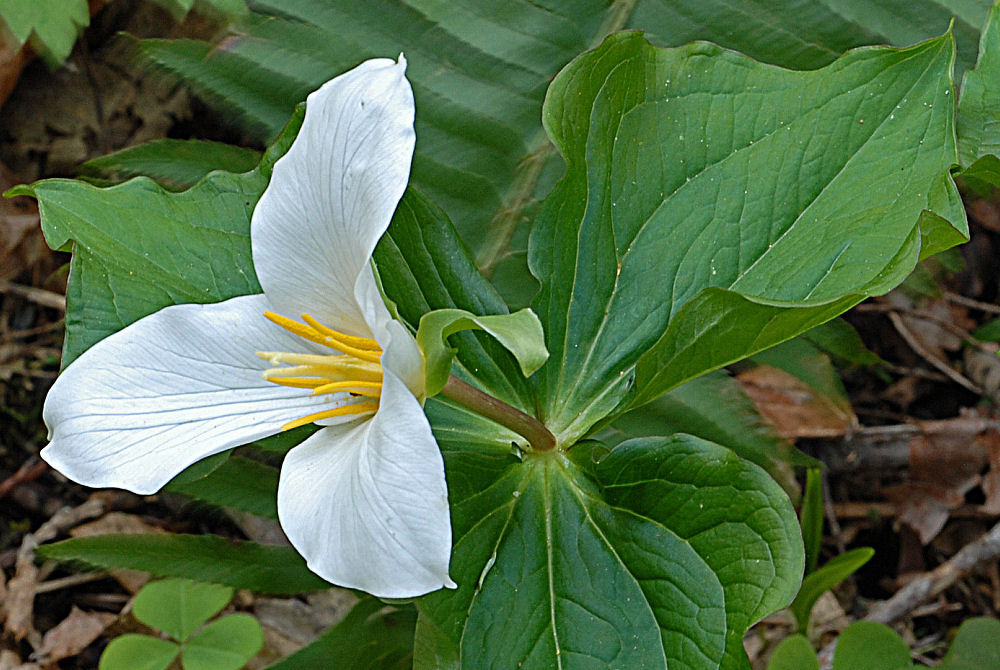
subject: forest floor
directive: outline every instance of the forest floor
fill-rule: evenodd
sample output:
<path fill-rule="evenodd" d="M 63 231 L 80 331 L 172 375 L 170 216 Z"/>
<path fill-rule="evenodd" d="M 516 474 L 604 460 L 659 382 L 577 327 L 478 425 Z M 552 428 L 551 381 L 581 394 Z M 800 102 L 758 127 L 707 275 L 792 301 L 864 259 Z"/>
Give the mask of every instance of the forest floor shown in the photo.
<path fill-rule="evenodd" d="M 891 621 L 922 663 L 933 664 L 963 619 L 1000 613 L 1000 445 L 1000 359 L 988 324 L 1000 318 L 1000 203 L 970 196 L 966 203 L 974 240 L 944 262 L 924 266 L 905 289 L 862 304 L 846 316 L 880 364 L 839 368 L 843 394 L 822 395 L 768 366 L 738 371 L 739 380 L 777 431 L 825 463 L 826 525 L 821 562 L 854 547 L 873 546 L 875 558 L 815 607 L 812 633 L 821 645 L 851 622 L 865 617 Z M 0 670 L 47 668 L 92 668 L 110 637 L 143 628 L 129 613 L 130 600 L 146 578 L 137 574 L 81 572 L 33 559 L 37 542 L 104 532 L 213 532 L 256 539 L 278 532 L 217 511 L 193 508 L 168 495 L 144 496 L 81 488 L 49 469 L 37 456 L 46 439 L 42 402 L 59 369 L 69 254 L 50 251 L 41 236 L 37 207 L 29 198 L 0 199 L 0 623 Z M 240 142 L 241 137 L 181 88 L 134 66 L 126 39 L 114 37 L 121 29 L 134 35 L 207 37 L 214 27 L 195 18 L 179 25 L 154 6 L 119 0 L 101 11 L 67 63 L 55 72 L 36 60 L 22 68 L 9 66 L 18 56 L 0 45 L 1 92 L 13 87 L 0 108 L 0 190 L 41 178 L 72 176 L 83 161 L 151 139 L 196 137 Z M 297 648 L 345 614 L 354 596 L 336 590 L 307 598 L 263 598 L 241 592 L 231 607 L 254 613 L 266 628 L 266 648 L 250 667 L 262 667 Z M 790 634 L 791 615 L 778 612 L 750 631 L 745 644 L 758 669 L 777 640 Z M 927 585 L 925 597 L 899 595 L 906 584 Z"/>

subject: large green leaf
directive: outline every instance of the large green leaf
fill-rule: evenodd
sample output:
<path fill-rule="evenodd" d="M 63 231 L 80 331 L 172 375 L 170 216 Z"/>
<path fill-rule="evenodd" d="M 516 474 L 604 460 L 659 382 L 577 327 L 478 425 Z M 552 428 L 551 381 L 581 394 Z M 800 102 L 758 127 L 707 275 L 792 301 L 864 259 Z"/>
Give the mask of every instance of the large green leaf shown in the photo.
<path fill-rule="evenodd" d="M 819 3 L 796 0 L 549 0 L 542 4 L 525 0 L 466 1 L 445 3 L 422 0 L 372 0 L 362 3 L 345 0 L 270 0 L 254 3 L 255 18 L 219 50 L 203 43 L 184 41 L 146 41 L 141 48 L 152 62 L 174 74 L 264 137 L 277 133 L 294 104 L 326 80 L 367 58 L 406 52 L 416 95 L 418 142 L 413 181 L 447 209 L 480 266 L 493 275 L 512 304 L 527 304 L 535 288 L 524 268 L 527 227 L 537 197 L 545 193 L 561 170 L 561 163 L 540 129 L 542 95 L 552 76 L 582 50 L 599 43 L 605 35 L 624 27 L 643 30 L 659 46 L 676 46 L 696 39 L 712 41 L 765 62 L 796 68 L 813 68 L 828 64 L 849 47 L 886 42 L 902 46 L 942 33 L 954 15 L 961 70 L 974 62 L 978 30 L 991 3 L 987 0 L 825 0 Z"/>
<path fill-rule="evenodd" d="M 280 139 L 268 150 L 257 169 L 238 175 L 216 171 L 183 193 L 171 193 L 148 178 L 138 178 L 112 188 L 98 188 L 81 181 L 54 179 L 12 189 L 11 194 L 35 196 L 38 200 L 43 232 L 50 247 L 60 249 L 71 242 L 74 253 L 67 293 L 67 320 L 63 359 L 64 367 L 100 339 L 165 306 L 178 303 L 213 302 L 240 295 L 260 292 L 251 258 L 249 231 L 251 211 L 270 178 L 270 169 L 294 138 L 303 117 L 300 109 Z"/>
<path fill-rule="evenodd" d="M 991 10 L 981 37 L 978 61 L 974 70 L 967 71 L 964 78 L 958 110 L 957 125 L 961 163 L 966 168 L 962 175 L 1000 186 L 1000 110 L 1000 6 L 994 6 Z"/>
<path fill-rule="evenodd" d="M 78 174 L 95 182 L 105 181 L 118 182 L 137 176 L 148 176 L 171 190 L 182 190 L 192 187 L 212 170 L 222 170 L 234 173 L 248 172 L 258 166 L 261 158 L 260 152 L 254 150 L 222 143 L 191 139 L 183 140 L 165 138 L 147 142 L 87 161 L 78 167 Z"/>
<path fill-rule="evenodd" d="M 858 49 L 819 71 L 795 72 L 766 66 L 705 43 L 674 49 L 656 49 L 637 34 L 619 34 L 563 69 L 548 91 L 544 115 L 546 130 L 567 161 L 567 173 L 543 205 L 531 236 L 528 262 L 543 288 L 532 305 L 545 326 L 550 359 L 539 373 L 545 423 L 566 443 L 571 443 L 632 393 L 631 405 L 645 403 L 680 383 L 786 339 L 903 280 L 927 247 L 944 248 L 967 235 L 967 224 L 948 170 L 957 160 L 953 126 L 952 43 L 950 34 L 908 49 Z"/>
<path fill-rule="evenodd" d="M 263 545 L 250 542 L 233 542 L 217 536 L 124 534 L 75 538 L 41 547 L 39 553 L 54 560 L 80 562 L 96 568 L 125 568 L 145 571 L 158 576 L 180 577 L 267 593 L 293 593 L 328 588 L 329 584 L 308 570 L 303 559 L 290 547 Z"/>
<path fill-rule="evenodd" d="M 460 650 L 464 668 L 508 667 L 515 658 L 526 668 L 551 668 L 556 658 L 564 669 L 628 667 L 746 668 L 741 639 L 750 623 L 789 602 L 803 570 L 801 541 L 793 511 L 785 495 L 763 471 L 722 447 L 688 436 L 627 441 L 610 452 L 596 442 L 577 447 L 570 459 L 559 451 L 529 454 L 521 462 L 506 446 L 504 436 L 484 430 L 459 434 L 459 421 L 445 405 L 427 403 L 446 460 L 453 513 L 454 548 L 451 573 L 460 587 L 423 597 L 419 607 L 438 632 Z M 440 638 L 433 646 L 446 659 Z"/>
<path fill-rule="evenodd" d="M 816 465 L 816 461 L 796 449 L 790 441 L 778 435 L 771 424 L 765 423 L 751 400 L 738 382 L 723 370 L 693 379 L 642 407 L 617 417 L 609 429 L 595 436 L 603 441 L 616 443 L 628 438 L 688 433 L 725 446 L 744 458 L 762 467 L 791 494 L 798 491 L 798 485 L 790 465 L 807 466 Z"/>
<path fill-rule="evenodd" d="M 236 456 L 226 460 L 204 476 L 184 481 L 175 480 L 166 486 L 165 490 L 177 492 L 209 504 L 226 507 L 277 520 L 277 508 L 276 495 L 279 476 L 278 469 L 247 458 Z"/>
<path fill-rule="evenodd" d="M 342 621 L 321 634 L 312 642 L 290 656 L 268 667 L 268 670 L 326 670 L 331 667 L 340 670 L 408 670 L 412 667 L 413 633 L 417 614 L 412 606 L 388 607 L 382 602 L 372 597 L 366 597 L 359 601 Z"/>

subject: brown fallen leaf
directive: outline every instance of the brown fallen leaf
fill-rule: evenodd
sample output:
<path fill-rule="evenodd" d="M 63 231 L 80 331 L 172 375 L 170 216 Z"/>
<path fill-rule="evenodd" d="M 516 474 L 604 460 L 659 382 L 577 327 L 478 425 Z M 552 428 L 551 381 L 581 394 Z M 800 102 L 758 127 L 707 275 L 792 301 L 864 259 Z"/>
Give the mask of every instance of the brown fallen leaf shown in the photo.
<path fill-rule="evenodd" d="M 8 583 L 7 594 L 4 603 L 4 631 L 16 641 L 20 641 L 32 635 L 38 635 L 33 626 L 33 607 L 35 594 L 34 589 L 38 581 L 38 568 L 33 564 L 34 548 L 32 548 L 29 555 L 23 558 L 19 553 L 14 576 Z"/>
<path fill-rule="evenodd" d="M 84 650 L 100 636 L 111 622 L 115 621 L 116 616 L 110 613 L 86 612 L 73 606 L 69 615 L 60 623 L 45 633 L 41 646 L 36 652 L 38 661 L 45 665 L 76 655 Z"/>
<path fill-rule="evenodd" d="M 911 439 L 909 445 L 909 481 L 885 489 L 886 497 L 898 505 L 900 519 L 916 532 L 921 542 L 926 545 L 938 534 L 948 519 L 950 511 L 964 504 L 966 493 L 981 482 L 980 474 L 989 462 L 990 444 L 1000 438 L 994 421 L 971 410 L 953 419 L 937 421 L 918 422 L 921 432 Z"/>
<path fill-rule="evenodd" d="M 28 269 L 33 267 L 52 253 L 48 248 L 41 233 L 39 214 L 36 202 L 32 198 L 21 197 L 17 198 L 0 198 L 0 280 L 12 280 Z M 5 191 L 23 181 L 0 163 L 0 192 Z"/>
<path fill-rule="evenodd" d="M 19 641 L 27 638 L 32 647 L 36 649 L 42 644 L 40 634 L 33 628 L 33 612 L 35 589 L 38 583 L 38 569 L 34 563 L 35 552 L 38 546 L 53 539 L 63 532 L 87 519 L 93 518 L 103 513 L 106 508 L 105 501 L 95 495 L 77 507 L 65 507 L 60 509 L 34 532 L 24 536 L 17 554 L 14 576 L 7 585 L 8 592 L 4 602 L 3 613 L 4 617 L 3 628 L 14 639 Z"/>
<path fill-rule="evenodd" d="M 1000 232 L 1000 204 L 996 203 L 989 199 L 978 198 L 970 201 L 968 205 L 968 211 L 971 219 L 980 225 L 989 230 L 996 232 Z"/>
<path fill-rule="evenodd" d="M 40 670 L 40 666 L 35 663 L 24 663 L 17 654 L 9 650 L 0 650 L 0 670 Z"/>
<path fill-rule="evenodd" d="M 985 497 L 983 508 L 988 513 L 1000 515 L 1000 433 L 992 431 L 981 437 L 987 447 L 990 469 L 983 478 L 982 486 Z"/>
<path fill-rule="evenodd" d="M 788 439 L 843 436 L 858 422 L 851 408 L 841 406 L 832 399 L 818 392 L 796 377 L 781 369 L 767 365 L 759 365 L 737 374 L 737 378 L 764 418 L 774 425 L 780 435 Z"/>

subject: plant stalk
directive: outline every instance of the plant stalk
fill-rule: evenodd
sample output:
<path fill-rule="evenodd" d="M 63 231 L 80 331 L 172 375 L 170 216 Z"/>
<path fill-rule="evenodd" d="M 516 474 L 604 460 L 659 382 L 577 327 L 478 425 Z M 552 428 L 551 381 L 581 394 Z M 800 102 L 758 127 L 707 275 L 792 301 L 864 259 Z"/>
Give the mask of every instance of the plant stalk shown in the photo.
<path fill-rule="evenodd" d="M 489 395 L 452 375 L 451 374 L 441 394 L 493 421 L 508 428 L 527 439 L 532 449 L 539 451 L 548 451 L 555 448 L 556 442 L 554 435 L 540 422 L 535 418 L 500 400 Z"/>

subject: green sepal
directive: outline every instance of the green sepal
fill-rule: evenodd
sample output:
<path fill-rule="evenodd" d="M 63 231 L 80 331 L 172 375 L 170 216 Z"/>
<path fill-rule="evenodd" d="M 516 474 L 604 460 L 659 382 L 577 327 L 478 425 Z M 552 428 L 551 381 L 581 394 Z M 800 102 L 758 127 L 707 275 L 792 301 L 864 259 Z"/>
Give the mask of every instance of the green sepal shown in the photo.
<path fill-rule="evenodd" d="M 428 397 L 435 395 L 443 389 L 448 380 L 457 349 L 450 347 L 446 339 L 451 335 L 466 330 L 481 330 L 487 332 L 513 354 L 523 374 L 528 377 L 544 364 L 548 357 L 543 330 L 539 319 L 529 307 L 514 313 L 485 316 L 478 316 L 463 309 L 438 309 L 421 316 L 416 336 L 418 344 L 425 357 L 426 393 Z"/>

